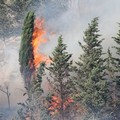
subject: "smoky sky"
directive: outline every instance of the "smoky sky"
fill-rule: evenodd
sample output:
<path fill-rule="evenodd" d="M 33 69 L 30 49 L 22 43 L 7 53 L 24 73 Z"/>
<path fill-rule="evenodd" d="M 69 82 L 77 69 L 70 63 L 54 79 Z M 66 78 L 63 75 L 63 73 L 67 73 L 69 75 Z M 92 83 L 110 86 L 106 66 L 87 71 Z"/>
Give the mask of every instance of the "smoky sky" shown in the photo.
<path fill-rule="evenodd" d="M 116 36 L 117 33 L 119 28 L 117 23 L 119 23 L 120 21 L 120 15 L 119 13 L 120 9 L 119 4 L 120 6 L 120 0 L 55 0 L 46 0 L 45 4 L 37 8 L 36 12 L 36 16 L 39 17 L 43 17 L 45 20 L 45 28 L 47 33 L 45 37 L 47 37 L 48 41 L 40 46 L 40 52 L 50 56 L 52 52 L 57 43 L 57 39 L 59 35 L 63 35 L 63 41 L 68 47 L 67 49 L 69 53 L 72 53 L 73 55 L 72 57 L 75 62 L 78 58 L 81 53 L 82 53 L 81 49 L 78 44 L 78 41 L 81 41 L 83 44 L 83 38 L 84 32 L 88 26 L 88 23 L 95 17 L 99 17 L 99 24 L 100 34 L 102 35 L 100 39 L 105 38 L 105 39 L 102 44 L 103 44 L 104 52 L 106 52 L 108 48 L 116 44 L 114 42 L 111 37 Z M 0 84 L 4 86 L 4 83 L 8 82 L 9 84 L 11 95 L 11 105 L 16 105 L 17 103 L 18 102 L 23 100 L 23 96 L 22 95 L 24 92 L 24 83 L 21 77 L 19 70 L 18 54 L 20 43 L 20 34 L 18 37 L 14 36 L 10 38 L 7 41 L 7 43 L 4 47 L 4 43 L 1 43 L 0 48 Z M 7 100 L 5 95 L 4 94 L 0 92 L 0 109 L 7 104 Z"/>
<path fill-rule="evenodd" d="M 62 34 L 63 36 L 64 43 L 66 43 L 68 47 L 68 51 L 71 53 L 75 53 L 73 55 L 74 59 L 77 59 L 78 55 L 81 51 L 82 52 L 78 44 L 78 41 L 83 41 L 83 38 L 84 32 L 88 26 L 88 23 L 95 17 L 99 17 L 99 26 L 100 32 L 98 32 L 102 35 L 100 39 L 104 38 L 105 39 L 102 44 L 104 49 L 104 52 L 106 52 L 108 48 L 115 44 L 112 38 L 114 35 L 115 37 L 117 33 L 119 28 L 118 25 L 120 18 L 119 12 L 120 8 L 119 7 L 120 1 L 116 0 L 90 0 L 56 0 L 56 1 L 53 5 L 52 1 L 51 3 L 47 2 L 45 6 L 42 9 L 42 10 L 38 8 L 37 12 L 36 13 L 39 17 L 41 16 L 45 18 L 45 24 L 48 35 L 49 41 L 45 44 L 40 46 L 41 49 L 42 47 L 42 52 L 47 54 L 51 54 L 52 50 L 53 50 L 57 40 L 58 36 Z M 56 34 L 52 36 L 51 37 L 50 33 L 53 32 Z"/>

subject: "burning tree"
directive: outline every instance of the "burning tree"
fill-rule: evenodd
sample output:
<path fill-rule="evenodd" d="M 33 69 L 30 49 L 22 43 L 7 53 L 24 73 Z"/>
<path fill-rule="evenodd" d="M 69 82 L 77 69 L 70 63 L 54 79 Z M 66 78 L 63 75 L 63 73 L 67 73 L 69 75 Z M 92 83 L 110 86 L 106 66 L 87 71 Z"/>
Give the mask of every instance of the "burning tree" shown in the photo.
<path fill-rule="evenodd" d="M 32 76 L 34 73 L 36 69 L 37 68 L 38 68 L 41 62 L 49 62 L 49 61 L 48 57 L 44 55 L 39 52 L 39 45 L 46 42 L 47 40 L 43 37 L 45 34 L 46 33 L 44 29 L 44 20 L 42 19 L 35 18 L 34 12 L 29 12 L 26 17 L 24 21 L 23 31 L 22 36 L 20 50 L 19 54 L 20 70 L 24 78 L 25 82 L 25 84 L 28 90 L 30 88 L 30 84 Z"/>
<path fill-rule="evenodd" d="M 35 16 L 33 12 L 29 12 L 26 17 L 24 21 L 23 31 L 22 36 L 20 50 L 19 54 L 20 70 L 24 78 L 26 87 L 27 87 L 28 90 L 30 86 L 30 82 L 33 71 L 35 70 L 34 63 L 33 47 L 31 43 L 32 43 L 32 37 L 34 29 L 34 22 Z"/>
<path fill-rule="evenodd" d="M 70 61 L 70 59 L 72 55 L 67 53 L 66 50 L 67 46 L 64 44 L 63 43 L 62 36 L 60 36 L 58 40 L 58 44 L 52 53 L 53 57 L 50 57 L 51 61 L 50 67 L 48 68 L 50 77 L 52 78 L 48 79 L 50 83 L 52 90 L 53 95 L 51 97 L 49 110 L 50 110 L 52 115 L 56 113 L 60 115 L 59 118 L 61 120 L 65 120 L 65 118 L 69 119 L 70 114 L 68 115 L 70 109 L 69 108 L 71 104 L 69 103 L 73 103 L 73 101 L 71 97 L 73 92 L 72 85 L 73 87 L 72 81 L 70 77 L 70 75 L 72 71 L 72 61 Z"/>
<path fill-rule="evenodd" d="M 22 118 L 26 118 L 26 116 L 24 116 L 24 112 L 25 110 L 25 115 L 29 115 L 27 117 L 31 119 L 31 120 L 40 119 L 40 115 L 40 114 L 44 115 L 40 112 L 46 110 L 44 106 L 40 106 L 42 105 L 42 100 L 43 98 L 41 96 L 43 92 L 43 89 L 41 88 L 42 78 L 44 72 L 45 62 L 49 62 L 49 61 L 48 57 L 44 55 L 39 52 L 39 45 L 47 41 L 43 36 L 45 34 L 44 25 L 43 27 L 44 21 L 45 20 L 36 18 L 33 12 L 29 12 L 26 17 L 24 21 L 23 31 L 19 55 L 20 69 L 22 75 L 25 81 L 25 85 L 27 89 L 28 97 L 28 98 L 25 103 L 18 103 L 23 106 L 23 109 L 20 109 L 19 114 Z M 45 117 L 47 116 L 49 119 L 49 116 L 47 115 Z M 47 114 L 46 112 L 43 114 Z M 37 115 L 38 113 L 39 115 Z"/>

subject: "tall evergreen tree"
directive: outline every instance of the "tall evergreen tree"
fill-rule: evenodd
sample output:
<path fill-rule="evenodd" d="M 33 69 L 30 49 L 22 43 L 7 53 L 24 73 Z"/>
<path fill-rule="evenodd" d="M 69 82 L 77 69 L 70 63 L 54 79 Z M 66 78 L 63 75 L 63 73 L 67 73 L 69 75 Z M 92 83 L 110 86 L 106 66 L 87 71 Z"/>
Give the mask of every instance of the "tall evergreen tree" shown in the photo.
<path fill-rule="evenodd" d="M 115 63 L 114 59 L 111 52 L 110 53 L 110 49 L 108 49 L 108 58 L 106 60 L 107 64 L 106 65 L 107 70 L 106 68 L 108 83 L 109 81 L 109 88 L 110 86 L 109 91 L 111 98 L 111 106 L 115 107 L 117 103 L 115 102 L 117 102 L 116 99 L 116 77 L 115 72 L 116 74 L 116 69 L 114 65 Z"/>
<path fill-rule="evenodd" d="M 117 36 L 118 37 L 113 37 L 114 41 L 118 44 L 117 45 L 113 47 L 116 49 L 116 58 L 114 58 L 115 63 L 115 67 L 117 71 L 118 75 L 117 73 L 117 85 L 120 85 L 120 31 L 119 29 Z M 119 22 L 119 26 L 120 28 L 120 24 Z"/>
<path fill-rule="evenodd" d="M 58 97 L 61 102 L 60 103 L 60 108 L 59 106 L 58 111 L 60 115 L 60 120 L 64 120 L 66 116 L 67 117 L 68 117 L 66 113 L 67 109 L 66 107 L 65 109 L 65 104 L 64 104 L 67 100 L 68 99 L 71 97 L 72 91 L 72 81 L 70 77 L 70 73 L 72 72 L 72 61 L 70 61 L 70 59 L 72 55 L 67 53 L 66 48 L 68 47 L 64 44 L 63 43 L 62 37 L 61 35 L 58 39 L 58 44 L 54 50 L 52 54 L 53 56 L 54 57 L 50 57 L 51 61 L 50 67 L 48 68 L 50 77 L 52 77 L 49 80 L 51 87 L 53 90 L 54 95 Z"/>
<path fill-rule="evenodd" d="M 116 52 L 116 53 L 115 57 L 112 57 L 113 62 L 114 60 L 113 65 L 115 69 L 114 76 L 114 80 L 112 84 L 114 86 L 113 93 L 114 93 L 113 96 L 114 100 L 113 98 L 114 104 L 114 109 L 115 111 L 114 112 L 119 120 L 120 118 L 119 114 L 120 108 L 120 30 L 119 30 L 116 37 L 113 37 L 114 40 L 116 44 L 117 45 L 112 48 L 115 48 Z M 119 22 L 119 26 L 120 28 L 120 24 Z"/>
<path fill-rule="evenodd" d="M 106 59 L 106 71 L 107 75 L 106 73 L 107 77 L 106 75 L 109 85 L 109 98 L 107 100 L 107 108 L 106 106 L 104 113 L 102 114 L 108 114 L 107 117 L 108 119 L 113 120 L 119 120 L 118 116 L 119 112 L 118 107 L 119 109 L 118 104 L 119 104 L 118 100 L 119 101 L 118 97 L 119 91 L 117 83 L 117 78 L 116 74 L 117 70 L 115 66 L 116 63 L 111 52 L 110 53 L 110 49 L 108 49 L 108 57 Z M 102 115 L 105 116 L 107 115 Z"/>
<path fill-rule="evenodd" d="M 33 77 L 32 81 L 31 85 L 32 84 L 31 92 L 35 99 L 35 96 L 37 101 L 37 98 L 39 103 L 39 100 L 40 97 L 43 93 L 44 92 L 41 86 L 43 77 L 45 70 L 44 71 L 45 67 L 45 63 L 44 62 L 40 64 L 40 66 L 36 71 Z"/>
<path fill-rule="evenodd" d="M 98 18 L 94 18 L 89 25 L 88 29 L 84 32 L 84 39 L 85 45 L 82 45 L 79 41 L 79 44 L 81 47 L 84 53 L 81 55 L 80 56 L 79 60 L 77 63 L 78 67 L 77 78 L 79 87 L 79 91 L 80 91 L 78 99 L 95 115 L 105 106 L 107 97 L 107 81 L 105 80 L 104 71 L 105 67 L 104 64 L 104 60 L 102 57 L 103 53 L 102 52 L 102 47 L 101 43 L 103 39 L 100 40 L 99 37 L 102 35 L 99 35 L 98 22 Z"/>
<path fill-rule="evenodd" d="M 44 73 L 45 73 L 45 64 L 44 62 L 40 64 L 40 66 L 36 72 L 36 74 L 34 78 L 33 77 L 32 91 L 30 92 L 34 93 L 31 95 L 33 96 L 32 99 L 34 100 L 32 100 L 35 106 L 33 112 L 33 113 L 37 115 L 34 119 L 37 120 L 39 118 L 41 120 L 51 120 L 50 113 L 49 115 L 48 110 L 45 105 L 47 103 L 44 103 L 45 100 L 43 99 L 45 99 L 42 95 L 44 92 L 41 86 Z"/>
<path fill-rule="evenodd" d="M 34 22 L 35 16 L 33 12 L 28 12 L 28 13 L 24 21 L 22 36 L 21 40 L 21 44 L 19 54 L 20 70 L 24 78 L 26 87 L 29 87 L 30 84 L 31 74 L 34 70 L 34 66 L 33 61 L 34 60 L 33 49 L 31 42 L 32 42 L 32 38 L 34 27 Z"/>

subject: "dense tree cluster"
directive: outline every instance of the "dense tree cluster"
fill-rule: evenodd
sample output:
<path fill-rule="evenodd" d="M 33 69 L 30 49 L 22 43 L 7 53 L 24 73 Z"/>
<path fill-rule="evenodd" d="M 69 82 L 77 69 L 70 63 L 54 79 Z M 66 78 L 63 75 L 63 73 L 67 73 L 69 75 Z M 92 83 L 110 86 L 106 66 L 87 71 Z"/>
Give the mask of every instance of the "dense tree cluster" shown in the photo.
<path fill-rule="evenodd" d="M 36 73 L 31 79 L 31 85 L 29 89 L 29 96 L 27 106 L 26 104 L 22 104 L 27 111 L 25 115 L 29 114 L 27 116 L 31 120 L 87 120 L 93 119 L 94 120 L 119 120 L 120 118 L 120 59 L 120 31 L 118 32 L 117 37 L 112 37 L 116 44 L 112 49 L 116 49 L 116 54 L 117 55 L 113 56 L 109 48 L 108 50 L 107 57 L 104 56 L 103 52 L 102 41 L 105 39 L 101 39 L 101 35 L 99 33 L 98 22 L 98 18 L 94 18 L 88 26 L 88 29 L 85 30 L 83 39 L 85 44 L 78 42 L 83 51 L 80 55 L 78 60 L 75 65 L 73 64 L 72 55 L 67 52 L 67 45 L 63 43 L 63 39 L 61 35 L 58 39 L 58 43 L 50 57 L 51 62 L 49 66 L 46 66 L 45 63 L 41 63 L 39 68 Z M 34 13 L 29 12 L 26 17 L 24 23 L 22 41 L 21 40 L 20 59 L 21 71 L 23 73 L 24 67 L 29 68 L 29 64 L 30 60 L 35 59 L 30 55 L 32 55 L 31 42 L 31 37 L 33 30 L 34 17 Z M 49 89 L 45 95 L 41 85 L 42 84 L 43 76 L 48 81 Z M 19 112 L 20 120 L 24 120 L 26 116 L 23 115 L 23 108 Z M 50 76 L 46 78 L 44 74 L 47 70 Z M 86 114 L 81 114 L 84 112 Z M 31 69 L 27 69 L 28 71 Z"/>

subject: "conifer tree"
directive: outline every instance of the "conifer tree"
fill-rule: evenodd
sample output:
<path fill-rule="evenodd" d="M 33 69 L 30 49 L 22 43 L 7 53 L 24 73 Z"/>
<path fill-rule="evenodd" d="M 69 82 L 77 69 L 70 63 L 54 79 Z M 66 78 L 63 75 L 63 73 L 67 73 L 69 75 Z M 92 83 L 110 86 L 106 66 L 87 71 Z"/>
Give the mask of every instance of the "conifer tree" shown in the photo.
<path fill-rule="evenodd" d="M 116 63 L 110 50 L 109 48 L 108 50 L 108 57 L 106 59 L 106 64 L 107 62 L 106 67 L 107 78 L 109 85 L 109 99 L 108 97 L 107 102 L 108 106 L 104 109 L 106 110 L 105 113 L 108 114 L 108 118 L 112 120 L 118 119 L 119 109 L 118 111 L 119 98 L 118 100 L 119 89 L 116 87 L 118 87 L 117 82 L 117 78 L 116 73 L 117 71 L 115 65 Z"/>
<path fill-rule="evenodd" d="M 37 70 L 35 78 L 33 78 L 33 93 L 37 94 L 37 96 L 39 96 L 43 93 L 43 89 L 41 87 L 43 74 L 44 74 L 45 63 L 43 63 L 45 62 L 41 63 L 39 68 Z"/>
<path fill-rule="evenodd" d="M 50 57 L 51 61 L 50 67 L 48 68 L 50 77 L 50 79 L 48 79 L 50 83 L 51 87 L 53 90 L 53 94 L 58 97 L 60 102 L 60 107 L 56 110 L 59 112 L 60 116 L 60 120 L 64 120 L 67 115 L 65 112 L 67 108 L 66 109 L 64 104 L 66 100 L 67 102 L 67 99 L 71 97 L 72 91 L 72 81 L 70 77 L 70 73 L 72 72 L 72 61 L 70 61 L 70 59 L 72 55 L 67 53 L 66 48 L 68 47 L 64 44 L 63 43 L 62 37 L 61 35 L 58 39 L 58 44 L 55 48 L 52 54 L 53 56 L 54 57 Z"/>
<path fill-rule="evenodd" d="M 113 97 L 115 98 L 113 99 L 115 112 L 114 111 L 115 115 L 117 113 L 116 117 L 117 115 L 118 119 L 120 119 L 119 113 L 120 109 L 120 30 L 119 30 L 116 37 L 113 37 L 114 40 L 116 44 L 117 45 L 112 48 L 115 48 L 116 52 L 115 58 L 114 56 L 113 58 L 112 56 L 113 62 L 114 60 L 113 65 L 115 69 L 114 76 L 114 80 L 112 84 L 114 87 L 114 91 L 113 89 L 114 92 Z M 119 26 L 120 28 L 120 24 L 119 22 Z"/>
<path fill-rule="evenodd" d="M 20 120 L 26 119 L 26 115 L 28 116 L 30 120 L 39 120 L 37 119 L 44 120 L 51 120 L 51 118 L 49 114 L 48 115 L 48 110 L 45 105 L 43 96 L 42 95 L 44 92 L 41 86 L 44 73 L 45 63 L 41 63 L 39 68 L 37 70 L 35 74 L 33 79 L 32 79 L 30 91 L 29 90 L 30 95 L 29 95 L 27 100 L 23 103 L 18 103 L 21 107 L 18 111 L 18 113 Z"/>
<path fill-rule="evenodd" d="M 117 103 L 116 98 L 116 74 L 115 76 L 116 71 L 115 66 L 114 67 L 115 62 L 111 52 L 109 48 L 107 54 L 108 52 L 108 58 L 106 60 L 106 64 L 107 62 L 106 67 L 107 77 L 109 84 L 109 91 L 111 98 L 111 104 L 110 102 L 111 106 L 115 107 L 116 105 L 116 101 Z"/>
<path fill-rule="evenodd" d="M 115 67 L 117 71 L 117 73 L 118 73 L 116 77 L 117 77 L 117 85 L 120 85 L 120 31 L 119 29 L 117 36 L 118 37 L 113 37 L 114 41 L 118 44 L 117 45 L 113 47 L 116 49 L 116 58 L 114 58 L 115 63 Z M 120 28 L 120 24 L 119 22 L 119 26 Z"/>
<path fill-rule="evenodd" d="M 35 16 L 33 12 L 28 12 L 28 13 L 24 21 L 22 36 L 21 40 L 21 44 L 19 54 L 20 70 L 24 78 L 25 82 L 25 84 L 28 90 L 28 86 L 30 85 L 31 73 L 32 73 L 34 69 L 33 60 L 34 59 L 33 52 L 33 48 L 31 43 L 32 41 L 32 36 L 34 28 L 34 22 Z"/>
<path fill-rule="evenodd" d="M 48 114 L 48 109 L 46 107 L 44 102 L 43 102 L 45 98 L 41 95 L 44 93 L 44 92 L 41 86 L 44 73 L 45 73 L 45 63 L 44 62 L 40 64 L 40 66 L 36 72 L 36 74 L 34 78 L 33 79 L 32 91 L 33 95 L 32 93 L 33 98 L 32 96 L 33 100 L 32 101 L 34 102 L 35 106 L 34 113 L 39 112 L 38 114 L 39 115 L 35 117 L 35 120 L 39 118 L 41 120 L 51 120 L 50 114 Z"/>
<path fill-rule="evenodd" d="M 85 45 L 82 45 L 79 41 L 79 44 L 81 47 L 84 53 L 81 55 L 80 56 L 78 63 L 77 61 L 78 68 L 77 77 L 79 88 L 79 95 L 78 100 L 84 104 L 92 113 L 94 116 L 105 106 L 107 97 L 107 83 L 104 77 L 104 71 L 105 67 L 104 64 L 104 60 L 102 57 L 103 53 L 102 52 L 102 47 L 101 43 L 103 39 L 99 39 L 99 37 L 102 35 L 99 35 L 98 22 L 98 18 L 94 18 L 89 25 L 88 29 L 84 32 L 84 38 Z"/>

